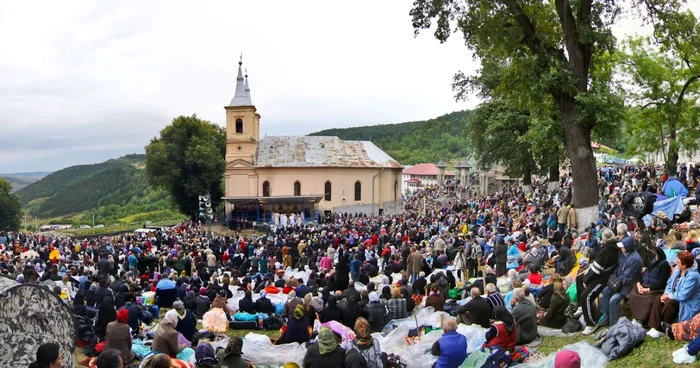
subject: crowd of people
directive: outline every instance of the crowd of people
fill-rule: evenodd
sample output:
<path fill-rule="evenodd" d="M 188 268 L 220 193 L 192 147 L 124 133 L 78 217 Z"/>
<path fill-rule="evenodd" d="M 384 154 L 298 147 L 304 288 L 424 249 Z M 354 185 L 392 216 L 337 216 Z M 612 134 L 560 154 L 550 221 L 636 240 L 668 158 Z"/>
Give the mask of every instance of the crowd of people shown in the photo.
<path fill-rule="evenodd" d="M 135 362 L 134 339 L 149 339 L 151 354 L 141 361 L 141 367 L 199 366 L 247 367 L 255 363 L 244 360 L 242 339 L 234 337 L 217 353 L 198 341 L 204 329 L 218 334 L 239 325 L 282 330 L 276 344 L 300 343 L 307 346 L 303 367 L 387 367 L 399 364 L 386 354 L 371 333 L 382 332 L 390 321 L 403 319 L 427 307 L 453 314 L 441 326 L 445 334 L 430 349 L 438 367 L 458 367 L 467 357 L 466 339 L 456 331 L 459 322 L 485 328 L 483 349 L 507 351 L 511 357 L 524 357 L 521 347 L 539 339 L 538 326 L 593 334 L 619 322 L 622 302 L 630 302 L 632 324 L 648 328 L 648 336 L 692 342 L 674 354 L 674 363 L 692 363 L 700 347 L 700 279 L 696 258 L 700 245 L 696 231 L 676 225 L 699 220 L 690 200 L 683 212 L 670 218 L 656 212 L 650 225 L 625 215 L 625 196 L 634 192 L 663 193 L 668 181 L 679 180 L 689 196 L 700 191 L 698 168 L 681 168 L 679 179 L 662 177 L 653 166 L 606 167 L 599 171 L 601 199 L 597 223 L 579 224 L 572 201 L 573 180 L 565 174 L 556 190 L 549 192 L 544 184 L 527 191 L 514 187 L 488 196 L 460 199 L 454 193 L 455 184 L 420 190 L 406 200 L 401 214 L 374 216 L 333 212 L 323 223 L 306 223 L 298 216 L 268 234 L 235 231 L 225 236 L 207 237 L 198 222 L 188 221 L 164 230 L 78 240 L 63 236 L 24 233 L 8 235 L 0 253 L 0 272 L 22 283 L 55 282 L 54 290 L 71 308 L 75 315 L 93 321 L 98 341 L 105 342 L 93 365 L 100 368 L 128 366 Z M 60 367 L 57 344 L 47 344 L 37 351 L 36 367 Z M 557 361 L 576 361 L 575 353 L 563 351 Z M 341 325 L 355 337 L 346 338 L 336 327 Z M 144 329 L 161 313 L 157 326 Z M 148 308 L 150 295 L 158 308 Z M 670 236 L 675 240 L 670 246 L 665 240 Z"/>

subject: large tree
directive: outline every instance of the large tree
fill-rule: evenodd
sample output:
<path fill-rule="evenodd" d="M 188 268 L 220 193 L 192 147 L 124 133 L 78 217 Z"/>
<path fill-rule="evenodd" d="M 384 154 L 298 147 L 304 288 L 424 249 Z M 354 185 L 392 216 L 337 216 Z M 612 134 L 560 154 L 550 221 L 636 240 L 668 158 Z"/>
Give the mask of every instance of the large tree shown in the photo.
<path fill-rule="evenodd" d="M 665 163 L 665 170 L 669 177 L 675 176 L 680 150 L 694 151 L 700 147 L 700 106 L 697 101 L 700 96 L 700 26 L 692 13 L 688 12 L 666 14 L 666 19 L 672 19 L 676 22 L 668 21 L 657 27 L 657 38 L 635 38 L 627 41 L 625 49 L 625 58 L 620 68 L 629 82 L 626 89 L 628 101 L 631 106 L 628 123 L 631 139 L 631 147 L 635 153 L 646 153 L 661 152 Z"/>
<path fill-rule="evenodd" d="M 19 196 L 12 193 L 12 187 L 9 181 L 3 178 L 0 178 L 0 231 L 18 231 L 20 228 L 20 218 L 22 214 L 21 204 Z"/>
<path fill-rule="evenodd" d="M 415 0 L 411 14 L 416 32 L 422 29 L 429 29 L 436 19 L 435 37 L 442 42 L 447 40 L 454 28 L 463 33 L 466 44 L 480 60 L 496 60 L 501 63 L 526 63 L 529 74 L 539 76 L 530 87 L 530 95 L 547 96 L 556 107 L 562 126 L 564 144 L 574 182 L 573 199 L 582 224 L 593 222 L 597 215 L 597 174 L 591 144 L 591 132 L 601 119 L 605 121 L 611 96 L 610 87 L 609 68 L 596 65 L 606 61 L 605 55 L 614 50 L 615 41 L 610 29 L 620 9 L 615 2 L 608 0 L 555 0 L 551 3 L 538 0 Z"/>
<path fill-rule="evenodd" d="M 160 137 L 153 138 L 146 148 L 146 168 L 149 182 L 152 186 L 163 189 L 170 193 L 181 212 L 196 218 L 198 214 L 198 196 L 210 192 L 214 208 L 218 205 L 223 194 L 223 177 L 225 169 L 225 129 L 212 123 L 193 116 L 180 116 L 174 119 L 171 124 L 160 132 Z"/>

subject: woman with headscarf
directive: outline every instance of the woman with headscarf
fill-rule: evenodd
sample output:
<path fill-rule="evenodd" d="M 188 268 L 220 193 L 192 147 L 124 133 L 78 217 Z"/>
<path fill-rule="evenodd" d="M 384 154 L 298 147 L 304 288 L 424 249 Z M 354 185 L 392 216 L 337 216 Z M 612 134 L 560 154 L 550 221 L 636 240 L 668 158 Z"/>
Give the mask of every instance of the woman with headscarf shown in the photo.
<path fill-rule="evenodd" d="M 242 353 L 243 340 L 237 336 L 231 336 L 227 346 L 225 349 L 219 349 L 216 355 L 220 363 L 215 368 L 220 368 L 224 367 L 229 368 L 248 368 L 253 365 L 249 362 L 241 357 Z"/>
<path fill-rule="evenodd" d="M 653 250 L 655 258 L 649 267 L 643 273 L 641 279 L 632 290 L 628 296 L 632 317 L 643 325 L 645 325 L 649 317 L 654 301 L 658 295 L 663 294 L 668 280 L 671 274 L 671 268 L 666 259 L 666 255 L 663 249 L 654 247 Z"/>
<path fill-rule="evenodd" d="M 294 310 L 293 314 L 288 319 L 286 328 L 276 343 L 277 345 L 295 342 L 302 344 L 308 342 L 310 337 L 309 331 L 310 325 L 308 319 L 305 314 L 305 308 L 301 305 L 297 305 Z"/>
<path fill-rule="evenodd" d="M 177 312 L 178 320 L 176 327 L 176 330 L 184 336 L 188 341 L 192 341 L 195 333 L 198 331 L 196 327 L 197 321 L 192 312 L 184 308 L 184 303 L 179 300 L 173 303 L 173 309 Z"/>
<path fill-rule="evenodd" d="M 73 300 L 72 309 L 73 314 L 77 316 L 87 317 L 87 309 L 85 305 L 84 297 L 83 293 L 79 291 L 75 296 Z"/>
<path fill-rule="evenodd" d="M 362 356 L 366 360 L 368 368 L 383 368 L 382 356 L 379 341 L 371 336 L 371 329 L 368 321 L 364 317 L 360 317 L 355 321 L 354 330 L 356 336 L 355 340 L 348 340 L 343 343 L 342 347 L 347 351 L 351 349 L 356 349 Z"/>
<path fill-rule="evenodd" d="M 303 305 L 305 310 L 305 314 L 309 323 L 309 326 L 313 328 L 314 326 L 314 321 L 318 318 L 316 309 L 313 305 L 312 303 L 313 297 L 311 293 L 309 293 L 304 296 L 304 303 Z"/>
<path fill-rule="evenodd" d="M 339 346 L 334 333 L 328 326 L 322 326 L 319 332 L 318 339 L 318 343 L 311 345 L 307 350 L 303 362 L 303 368 L 318 368 L 339 367 L 343 367 L 345 356 L 345 350 Z"/>
<path fill-rule="evenodd" d="M 151 347 L 151 351 L 158 353 L 163 353 L 168 355 L 168 356 L 187 361 L 190 357 L 194 355 L 194 351 L 186 346 L 185 344 L 179 344 L 178 339 L 178 332 L 175 328 L 178 322 L 178 314 L 174 309 L 170 309 L 165 315 L 157 327 L 155 333 Z"/>
<path fill-rule="evenodd" d="M 95 327 L 97 335 L 100 340 L 104 340 L 106 333 L 107 325 L 111 322 L 116 321 L 117 313 L 114 307 L 114 299 L 110 296 L 104 297 L 104 299 L 98 310 L 96 318 Z"/>
<path fill-rule="evenodd" d="M 134 358 L 134 354 L 131 350 L 132 346 L 132 340 L 128 320 L 129 314 L 126 309 L 122 308 L 117 313 L 117 317 L 116 321 L 111 322 L 107 325 L 104 350 L 113 349 L 119 351 L 124 365 L 128 365 Z"/>
<path fill-rule="evenodd" d="M 499 346 L 506 351 L 510 351 L 515 348 L 517 336 L 517 326 L 513 318 L 504 306 L 496 306 L 494 309 L 494 321 L 490 328 L 486 331 L 485 336 L 486 341 L 484 347 L 489 348 Z"/>
<path fill-rule="evenodd" d="M 130 301 L 133 295 L 130 291 L 128 286 L 127 284 L 123 284 L 119 287 L 119 291 L 116 293 L 115 298 L 115 305 L 116 309 L 120 309 L 122 307 L 128 302 Z"/>
<path fill-rule="evenodd" d="M 378 294 L 373 290 L 369 295 L 369 302 L 364 309 L 364 313 L 367 317 L 367 319 L 370 324 L 372 332 L 380 332 L 383 328 L 386 323 L 385 318 L 386 314 L 386 308 L 380 302 Z"/>
<path fill-rule="evenodd" d="M 554 293 L 551 299 L 549 307 L 546 314 L 541 317 L 539 323 L 544 326 L 558 329 L 562 328 L 567 321 L 566 317 L 564 313 L 570 302 L 562 283 L 555 283 L 553 287 Z"/>

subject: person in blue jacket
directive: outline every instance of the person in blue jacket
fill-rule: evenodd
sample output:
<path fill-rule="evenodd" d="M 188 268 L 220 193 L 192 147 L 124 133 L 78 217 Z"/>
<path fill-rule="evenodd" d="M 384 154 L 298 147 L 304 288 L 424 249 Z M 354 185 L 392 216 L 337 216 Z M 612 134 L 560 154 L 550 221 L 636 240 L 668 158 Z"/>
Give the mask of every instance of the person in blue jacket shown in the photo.
<path fill-rule="evenodd" d="M 599 320 L 598 326 L 608 325 L 612 326 L 616 323 L 620 315 L 620 303 L 631 291 L 633 286 L 641 279 L 641 271 L 643 267 L 643 260 L 635 248 L 635 241 L 631 237 L 627 236 L 620 240 L 617 244 L 622 251 L 620 256 L 619 265 L 614 274 L 620 282 L 621 286 L 619 290 L 613 290 L 607 285 L 603 291 L 600 302 L 600 309 L 603 314 Z M 618 226 L 618 234 L 625 234 L 627 229 L 623 223 Z"/>
<path fill-rule="evenodd" d="M 669 324 L 674 322 L 677 316 L 679 322 L 690 320 L 700 311 L 700 274 L 695 267 L 695 260 L 693 256 L 690 252 L 685 251 L 678 254 L 676 264 L 676 268 L 670 278 L 667 282 L 664 294 L 657 297 L 652 306 L 649 318 L 649 325 L 650 329 L 647 335 L 653 338 L 661 337 L 664 329 L 662 325 L 664 322 Z"/>
<path fill-rule="evenodd" d="M 450 368 L 459 367 L 467 358 L 467 341 L 465 337 L 457 332 L 457 324 L 455 319 L 449 318 L 444 321 L 443 326 L 444 335 L 439 340 L 434 343 L 431 349 L 431 354 L 438 357 L 438 359 L 434 366 L 436 368 Z"/>

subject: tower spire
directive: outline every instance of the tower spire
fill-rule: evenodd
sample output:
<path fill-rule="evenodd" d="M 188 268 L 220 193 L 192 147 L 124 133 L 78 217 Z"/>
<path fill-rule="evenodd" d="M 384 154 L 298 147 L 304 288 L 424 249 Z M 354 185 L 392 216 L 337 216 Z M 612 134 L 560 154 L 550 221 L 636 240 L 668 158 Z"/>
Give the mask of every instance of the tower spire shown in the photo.
<path fill-rule="evenodd" d="M 252 104 L 249 93 L 249 89 L 247 86 L 247 72 L 246 75 L 246 80 L 243 75 L 242 60 L 242 53 L 239 60 L 238 71 L 234 98 L 230 102 L 229 106 L 251 106 Z"/>

